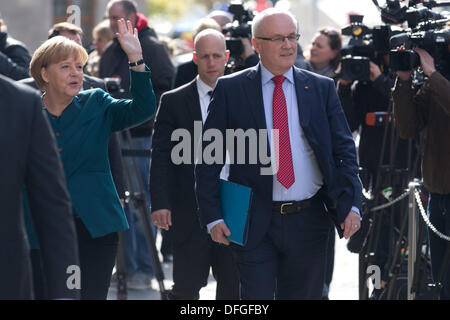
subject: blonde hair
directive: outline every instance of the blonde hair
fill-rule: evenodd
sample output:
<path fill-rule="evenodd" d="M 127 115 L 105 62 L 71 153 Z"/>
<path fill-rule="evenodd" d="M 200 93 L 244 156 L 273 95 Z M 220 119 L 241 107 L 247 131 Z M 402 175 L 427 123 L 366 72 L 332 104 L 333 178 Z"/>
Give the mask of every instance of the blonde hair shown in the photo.
<path fill-rule="evenodd" d="M 103 20 L 103 21 L 97 24 L 94 28 L 92 32 L 93 39 L 94 38 L 103 38 L 107 40 L 108 41 L 112 40 L 114 36 L 113 33 L 110 28 L 110 25 L 108 20 Z"/>
<path fill-rule="evenodd" d="M 42 90 L 45 90 L 46 83 L 42 77 L 41 72 L 42 68 L 45 68 L 52 64 L 57 63 L 68 58 L 73 55 L 75 60 L 79 61 L 84 65 L 88 59 L 88 55 L 85 49 L 77 43 L 62 36 L 56 36 L 44 42 L 33 54 L 30 64 L 30 73 L 36 82 L 37 86 Z"/>

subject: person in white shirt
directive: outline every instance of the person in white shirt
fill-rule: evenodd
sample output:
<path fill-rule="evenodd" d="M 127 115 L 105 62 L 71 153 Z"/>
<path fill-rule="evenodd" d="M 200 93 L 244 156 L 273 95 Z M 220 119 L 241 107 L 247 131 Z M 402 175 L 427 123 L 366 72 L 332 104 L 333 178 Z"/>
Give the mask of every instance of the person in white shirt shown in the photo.
<path fill-rule="evenodd" d="M 252 44 L 261 57 L 258 66 L 218 79 L 203 131 L 217 130 L 225 137 L 227 130 L 267 130 L 266 135 L 258 134 L 257 146 L 261 149 L 261 141 L 268 140 L 271 149 L 258 151 L 259 158 L 256 162 L 238 163 L 239 156 L 249 160 L 253 153 L 250 143 L 245 146 L 243 156 L 233 151 L 229 169 L 228 180 L 252 188 L 253 194 L 249 210 L 248 241 L 244 247 L 228 241 L 230 230 L 222 219 L 219 177 L 225 159 L 212 163 L 198 163 L 195 168 L 195 182 L 201 224 L 210 228 L 211 238 L 218 243 L 229 245 L 236 260 L 240 279 L 240 298 L 245 300 L 288 299 L 320 299 L 322 294 L 330 219 L 332 219 L 341 237 L 348 238 L 360 228 L 360 217 L 362 188 L 358 173 L 355 146 L 332 80 L 294 67 L 297 55 L 298 25 L 294 16 L 288 12 L 272 8 L 260 12 L 252 22 Z M 267 164 L 260 156 L 265 153 L 270 154 L 272 159 L 270 166 L 276 168 L 273 174 L 266 174 Z M 202 150 L 208 148 L 211 142 L 203 139 Z M 278 139 L 273 139 L 272 129 L 278 132 Z"/>

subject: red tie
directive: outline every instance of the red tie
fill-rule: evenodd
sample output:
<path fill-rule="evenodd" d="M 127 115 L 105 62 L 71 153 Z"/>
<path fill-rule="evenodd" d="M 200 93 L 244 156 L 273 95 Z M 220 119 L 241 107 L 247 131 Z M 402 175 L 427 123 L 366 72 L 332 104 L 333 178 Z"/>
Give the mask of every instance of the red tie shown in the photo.
<path fill-rule="evenodd" d="M 285 95 L 282 88 L 282 82 L 286 79 L 283 75 L 273 77 L 272 80 L 275 84 L 275 87 L 273 97 L 273 129 L 279 129 L 279 141 L 275 141 L 275 150 L 279 147 L 277 180 L 288 190 L 295 181 L 294 171 L 293 168 L 292 157 L 289 134 L 289 128 Z M 279 146 L 277 146 L 277 142 L 279 142 Z"/>

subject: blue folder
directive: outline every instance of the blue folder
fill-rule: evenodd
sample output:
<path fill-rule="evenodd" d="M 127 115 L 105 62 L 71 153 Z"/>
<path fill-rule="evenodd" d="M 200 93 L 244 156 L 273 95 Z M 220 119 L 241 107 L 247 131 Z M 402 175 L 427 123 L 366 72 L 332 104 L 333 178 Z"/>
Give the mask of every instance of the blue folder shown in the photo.
<path fill-rule="evenodd" d="M 248 187 L 229 181 L 221 179 L 220 181 L 221 187 L 221 193 L 220 191 L 222 212 L 225 223 L 230 231 L 232 235 L 226 238 L 230 241 L 243 246 L 247 243 L 249 222 L 249 211 L 252 195 L 252 189 Z"/>

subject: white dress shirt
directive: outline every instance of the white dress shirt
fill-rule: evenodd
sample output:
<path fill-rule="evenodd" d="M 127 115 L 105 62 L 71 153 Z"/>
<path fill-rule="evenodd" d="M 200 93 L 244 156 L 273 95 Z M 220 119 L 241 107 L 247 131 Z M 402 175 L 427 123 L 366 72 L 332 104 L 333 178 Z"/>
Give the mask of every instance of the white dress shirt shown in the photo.
<path fill-rule="evenodd" d="M 287 190 L 277 179 L 277 175 L 273 174 L 273 201 L 298 201 L 308 199 L 315 195 L 323 184 L 323 177 L 318 165 L 315 155 L 308 142 L 300 125 L 298 104 L 293 75 L 293 70 L 291 67 L 283 76 L 287 78 L 283 81 L 282 86 L 286 101 L 290 142 L 295 181 Z M 273 96 L 275 84 L 271 79 L 275 76 L 261 64 L 261 75 L 263 99 L 265 116 L 271 150 L 271 160 L 273 165 L 275 162 L 276 154 L 273 145 L 273 138 L 271 132 L 273 128 Z"/>
<path fill-rule="evenodd" d="M 196 83 L 199 96 L 203 125 L 207 119 L 208 113 L 208 109 L 211 97 L 209 93 L 215 89 L 208 85 L 203 82 L 197 74 Z M 229 153 L 227 151 L 226 156 L 225 164 L 221 171 L 220 176 L 221 179 L 228 180 L 229 172 L 229 165 L 230 161 L 229 157 Z"/>

